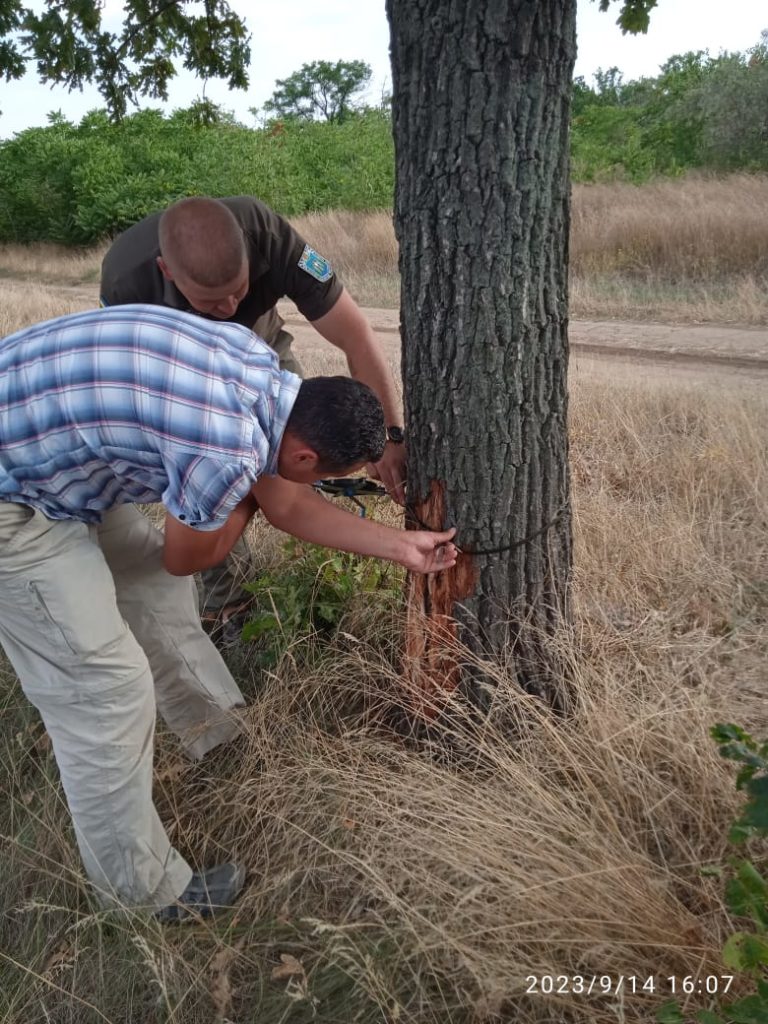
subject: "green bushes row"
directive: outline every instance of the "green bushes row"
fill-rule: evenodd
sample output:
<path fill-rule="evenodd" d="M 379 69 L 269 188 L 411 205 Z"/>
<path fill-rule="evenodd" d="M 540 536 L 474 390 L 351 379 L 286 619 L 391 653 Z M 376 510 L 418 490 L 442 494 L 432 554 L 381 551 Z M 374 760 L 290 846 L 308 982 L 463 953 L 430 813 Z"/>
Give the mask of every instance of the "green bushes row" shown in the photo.
<path fill-rule="evenodd" d="M 761 43 L 744 53 L 722 54 L 713 58 L 706 51 L 692 52 L 670 58 L 661 68 L 658 77 L 626 82 L 617 67 L 596 73 L 593 86 L 579 78 L 574 82 L 572 113 L 572 166 L 574 179 L 581 181 L 605 180 L 619 177 L 640 182 L 654 175 L 677 174 L 693 168 L 723 171 L 768 169 L 768 31 Z"/>
<path fill-rule="evenodd" d="M 86 244 L 117 232 L 181 196 L 192 194 L 230 195 L 250 192 L 287 216 L 328 209 L 366 210 L 392 207 L 395 159 L 388 112 L 371 108 L 335 124 L 288 119 L 251 130 L 205 100 L 168 117 L 156 110 L 141 111 L 115 124 L 102 112 L 90 113 L 78 126 L 54 116 L 47 127 L 29 129 L 0 144 L 0 241 L 50 240 L 66 244 Z M 623 179 L 638 182 L 660 174 L 677 174 L 690 168 L 768 170 L 768 32 L 760 44 L 743 54 L 722 54 L 715 59 L 702 52 L 671 57 L 656 77 L 625 83 L 617 68 L 597 72 L 593 86 L 578 78 L 574 84 L 572 112 L 572 166 L 575 181 Z"/>
<path fill-rule="evenodd" d="M 181 196 L 193 194 L 227 195 L 254 194 L 287 216 L 328 208 L 371 209 L 392 206 L 394 171 L 391 131 L 387 116 L 373 111 L 338 124 L 288 122 L 253 131 L 226 117 L 214 124 L 196 124 L 186 110 L 166 118 L 157 110 L 145 110 L 112 125 L 101 111 L 87 115 L 78 126 L 55 117 L 48 127 L 28 129 L 0 145 L 0 240 L 22 242 L 46 240 L 79 246 L 116 233 Z"/>

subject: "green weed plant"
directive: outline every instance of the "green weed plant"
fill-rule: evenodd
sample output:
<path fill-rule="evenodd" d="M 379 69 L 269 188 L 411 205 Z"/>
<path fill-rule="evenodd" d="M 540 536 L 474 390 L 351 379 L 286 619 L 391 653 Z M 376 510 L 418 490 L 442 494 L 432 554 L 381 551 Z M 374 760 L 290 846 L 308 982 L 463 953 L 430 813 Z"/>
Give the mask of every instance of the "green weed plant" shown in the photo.
<path fill-rule="evenodd" d="M 287 564 L 265 573 L 246 587 L 255 597 L 253 614 L 243 628 L 242 639 L 253 646 L 248 658 L 259 667 L 271 668 L 278 664 L 288 650 L 313 637 L 323 638 L 337 634 L 348 614 L 375 594 L 377 610 L 381 610 L 384 604 L 397 601 L 401 590 L 397 572 L 389 563 L 306 544 L 293 539 L 282 545 Z"/>
<path fill-rule="evenodd" d="M 708 869 L 708 873 L 726 876 L 725 901 L 732 915 L 744 921 L 744 927 L 730 935 L 723 947 L 722 959 L 725 969 L 755 986 L 753 992 L 737 1000 L 697 1011 L 694 1020 L 700 1024 L 766 1024 L 768 1020 L 768 879 L 751 858 L 732 856 L 724 869 L 719 866 Z M 744 792 L 747 798 L 742 812 L 729 831 L 729 842 L 738 848 L 750 841 L 768 836 L 768 740 L 758 744 L 745 730 L 734 724 L 717 724 L 711 731 L 722 756 L 741 765 L 736 778 L 737 789 Z M 678 1003 L 674 1000 L 660 1008 L 657 1014 L 658 1024 L 684 1024 L 687 1019 Z"/>

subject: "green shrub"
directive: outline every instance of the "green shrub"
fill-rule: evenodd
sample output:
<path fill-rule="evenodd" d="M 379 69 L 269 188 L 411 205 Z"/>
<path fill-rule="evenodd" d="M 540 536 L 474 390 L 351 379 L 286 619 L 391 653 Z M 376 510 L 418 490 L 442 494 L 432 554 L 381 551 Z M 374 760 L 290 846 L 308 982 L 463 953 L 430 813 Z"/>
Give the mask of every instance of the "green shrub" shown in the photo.
<path fill-rule="evenodd" d="M 701 1024 L 764 1024 L 768 1019 L 768 881 L 751 859 L 733 856 L 728 863 L 725 899 L 731 914 L 745 921 L 745 927 L 733 933 L 724 944 L 722 957 L 725 970 L 751 980 L 755 991 L 734 1001 L 717 1003 L 713 1008 L 700 1009 L 694 1019 Z M 711 734 L 719 745 L 721 756 L 741 764 L 736 780 L 737 789 L 744 791 L 748 796 L 742 813 L 732 826 L 729 835 L 730 842 L 738 847 L 748 841 L 768 837 L 768 742 L 758 743 L 740 727 L 729 724 L 714 726 Z M 656 1013 L 659 1024 L 684 1024 L 686 1018 L 677 1002 L 669 1002 Z M 721 873 L 719 868 L 709 873 Z"/>
<path fill-rule="evenodd" d="M 277 664 L 288 649 L 297 642 L 313 636 L 327 636 L 335 633 L 356 603 L 376 592 L 380 609 L 387 600 L 396 601 L 400 592 L 398 581 L 401 575 L 390 565 L 377 559 L 361 557 L 291 540 L 282 545 L 288 562 L 276 571 L 263 573 L 255 582 L 246 586 L 255 596 L 253 613 L 243 629 L 242 639 L 253 644 L 248 660 L 262 667 L 271 667 Z"/>
<path fill-rule="evenodd" d="M 333 208 L 366 209 L 392 207 L 395 162 L 389 117 L 377 111 L 351 116 L 340 124 L 285 122 L 254 131 L 226 117 L 214 123 L 185 110 L 165 118 L 158 110 L 144 110 L 114 125 L 101 111 L 88 114 L 78 126 L 55 117 L 49 127 L 29 129 L 0 144 L 0 241 L 27 242 L 47 240 L 80 246 L 114 234 L 184 195 L 204 194 L 218 196 L 252 193 L 286 216 Z"/>
<path fill-rule="evenodd" d="M 392 207 L 394 184 L 394 151 L 389 114 L 377 108 L 347 115 L 339 124 L 288 118 L 251 130 L 214 104 L 199 101 L 168 116 L 157 110 L 143 110 L 113 124 L 102 111 L 91 112 L 77 126 L 54 115 L 48 127 L 29 129 L 0 144 L 0 241 L 29 242 L 47 240 L 80 246 L 114 234 L 184 195 L 255 195 L 286 216 L 331 209 L 370 210 Z M 765 113 L 768 103 L 768 36 L 744 54 L 687 53 L 669 58 L 656 77 L 625 82 L 618 68 L 597 71 L 593 87 L 580 78 L 574 82 L 572 112 L 572 168 L 575 181 L 594 181 L 619 178 L 641 183 L 654 175 L 676 175 L 693 168 L 768 170 Z"/>

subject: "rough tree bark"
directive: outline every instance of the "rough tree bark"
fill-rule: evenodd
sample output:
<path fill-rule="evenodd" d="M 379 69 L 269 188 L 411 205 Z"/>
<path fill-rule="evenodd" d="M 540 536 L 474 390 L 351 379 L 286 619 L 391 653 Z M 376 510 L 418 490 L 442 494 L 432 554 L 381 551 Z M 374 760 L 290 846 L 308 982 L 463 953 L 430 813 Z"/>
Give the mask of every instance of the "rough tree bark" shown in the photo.
<path fill-rule="evenodd" d="M 417 520 L 433 528 L 456 525 L 458 544 L 465 552 L 454 571 L 410 581 L 409 666 L 427 690 L 449 691 L 461 680 L 477 703 L 487 704 L 488 692 L 477 673 L 460 668 L 445 641 L 455 636 L 475 653 L 506 656 L 512 651 L 521 686 L 556 701 L 558 685 L 545 642 L 567 614 L 571 551 L 567 429 L 567 259 L 570 204 L 568 137 L 570 86 L 575 55 L 575 0 L 387 0 L 393 73 L 393 121 L 396 155 L 395 229 L 400 244 L 402 360 L 409 457 L 408 494 Z"/>

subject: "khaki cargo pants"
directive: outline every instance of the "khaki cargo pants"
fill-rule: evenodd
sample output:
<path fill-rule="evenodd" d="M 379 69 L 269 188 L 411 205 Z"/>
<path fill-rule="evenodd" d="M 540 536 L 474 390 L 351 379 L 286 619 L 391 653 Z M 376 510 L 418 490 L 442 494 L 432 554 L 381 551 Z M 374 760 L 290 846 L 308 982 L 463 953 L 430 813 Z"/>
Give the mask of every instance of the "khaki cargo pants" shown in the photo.
<path fill-rule="evenodd" d="M 0 502 L 0 642 L 16 671 L 25 694 L 40 713 L 52 742 L 85 870 L 104 901 L 158 907 L 172 903 L 187 886 L 193 870 L 173 848 L 152 802 L 153 739 L 156 707 L 191 756 L 197 758 L 241 731 L 234 709 L 244 703 L 241 693 L 200 623 L 196 589 L 191 577 L 173 577 L 162 568 L 163 535 L 134 506 L 124 505 L 106 514 L 99 528 L 68 520 L 53 521 L 24 505 Z"/>
<path fill-rule="evenodd" d="M 200 595 L 203 617 L 213 621 L 223 609 L 251 600 L 251 595 L 243 589 L 243 584 L 254 579 L 256 571 L 252 556 L 245 540 L 241 538 L 236 542 L 226 560 L 200 574 L 202 587 Z M 280 370 L 287 370 L 303 378 L 303 368 L 291 349 L 293 338 L 291 334 L 284 330 L 284 322 L 274 308 L 256 320 L 252 328 L 253 332 L 263 338 L 278 355 Z"/>

